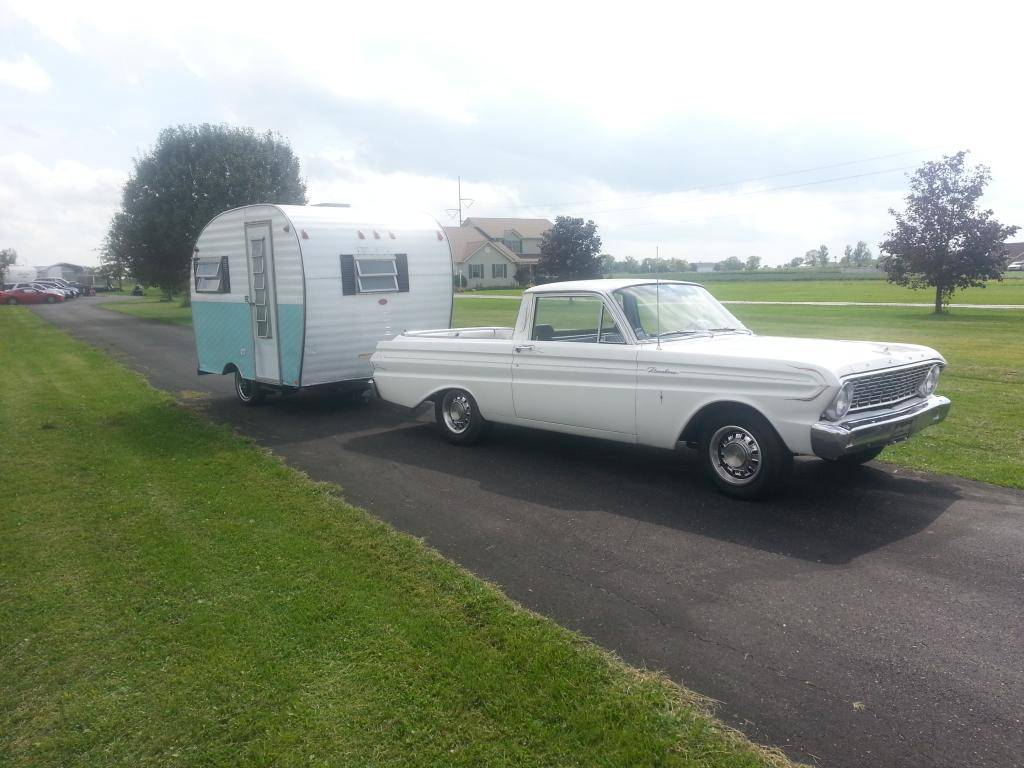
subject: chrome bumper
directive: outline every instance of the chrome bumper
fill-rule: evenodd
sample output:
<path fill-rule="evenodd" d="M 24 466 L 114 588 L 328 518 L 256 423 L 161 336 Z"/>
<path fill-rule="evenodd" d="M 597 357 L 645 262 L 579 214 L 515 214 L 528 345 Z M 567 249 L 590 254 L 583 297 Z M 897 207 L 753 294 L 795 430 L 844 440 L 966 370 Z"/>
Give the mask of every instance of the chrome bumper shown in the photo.
<path fill-rule="evenodd" d="M 940 422 L 947 416 L 951 404 L 948 398 L 932 394 L 926 399 L 904 408 L 868 414 L 858 414 L 839 423 L 819 422 L 811 426 L 811 439 L 813 454 L 825 459 L 834 459 L 844 455 L 875 447 L 903 441 L 930 425 Z"/>

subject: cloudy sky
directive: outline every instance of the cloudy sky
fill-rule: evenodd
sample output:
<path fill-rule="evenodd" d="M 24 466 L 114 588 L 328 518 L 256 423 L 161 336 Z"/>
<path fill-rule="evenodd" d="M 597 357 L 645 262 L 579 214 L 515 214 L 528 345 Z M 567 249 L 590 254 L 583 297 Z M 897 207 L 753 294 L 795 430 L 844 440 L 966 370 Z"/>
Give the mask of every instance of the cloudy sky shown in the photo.
<path fill-rule="evenodd" d="M 16 247 L 24 264 L 97 263 L 97 249 L 133 161 L 169 123 L 222 122 L 278 131 L 290 139 L 307 177 L 311 201 L 386 204 L 427 211 L 446 224 L 457 199 L 455 178 L 461 175 L 470 216 L 582 215 L 597 221 L 607 250 L 619 258 L 660 255 L 701 261 L 756 254 L 775 265 L 825 242 L 835 254 L 860 238 L 877 244 L 905 190 L 905 173 L 925 160 L 966 148 L 994 172 L 987 202 L 1006 223 L 1024 225 L 1024 13 L 1009 3 L 846 3 L 702 3 L 385 3 L 336 3 L 326 10 L 301 3 L 53 3 L 46 0 L 0 0 L 0 247 Z"/>

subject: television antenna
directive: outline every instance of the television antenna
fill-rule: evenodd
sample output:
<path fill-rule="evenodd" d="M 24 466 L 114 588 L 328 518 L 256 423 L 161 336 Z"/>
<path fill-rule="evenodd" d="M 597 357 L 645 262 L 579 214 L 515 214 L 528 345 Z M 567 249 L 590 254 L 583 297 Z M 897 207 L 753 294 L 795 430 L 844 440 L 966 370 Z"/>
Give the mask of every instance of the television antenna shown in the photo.
<path fill-rule="evenodd" d="M 448 216 L 454 219 L 457 215 L 459 227 L 463 225 L 463 204 L 466 203 L 465 208 L 471 208 L 476 200 L 469 198 L 464 198 L 461 193 L 461 176 L 457 177 L 458 189 L 458 208 L 445 209 Z"/>

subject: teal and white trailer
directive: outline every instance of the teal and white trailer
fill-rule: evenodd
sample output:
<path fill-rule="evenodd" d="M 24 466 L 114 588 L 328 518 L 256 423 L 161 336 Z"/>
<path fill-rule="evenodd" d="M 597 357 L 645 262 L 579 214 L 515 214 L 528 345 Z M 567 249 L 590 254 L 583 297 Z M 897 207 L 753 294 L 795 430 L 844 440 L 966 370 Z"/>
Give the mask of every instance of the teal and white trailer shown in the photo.
<path fill-rule="evenodd" d="M 382 212 L 335 206 L 252 205 L 221 213 L 202 229 L 192 255 L 192 308 L 199 374 L 233 374 L 236 394 L 243 403 L 256 404 L 267 391 L 287 392 L 318 385 L 366 385 L 372 376 L 369 360 L 378 342 L 408 330 L 450 326 L 452 308 L 452 255 L 442 228 L 428 215 Z"/>

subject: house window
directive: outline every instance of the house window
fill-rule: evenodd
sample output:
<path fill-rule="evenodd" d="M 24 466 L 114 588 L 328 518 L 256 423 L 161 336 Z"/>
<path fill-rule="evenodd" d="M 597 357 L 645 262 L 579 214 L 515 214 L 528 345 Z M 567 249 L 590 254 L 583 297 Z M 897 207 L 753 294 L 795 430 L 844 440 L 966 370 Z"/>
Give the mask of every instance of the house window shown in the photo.
<path fill-rule="evenodd" d="M 230 292 L 228 261 L 227 257 L 216 259 L 195 259 L 194 266 L 195 292 L 200 293 L 225 293 Z"/>
<path fill-rule="evenodd" d="M 484 269 L 482 264 L 469 264 L 469 279 L 483 279 L 484 275 Z"/>
<path fill-rule="evenodd" d="M 394 258 L 357 258 L 355 260 L 358 289 L 360 293 L 381 292 L 398 292 L 398 274 Z"/>
<path fill-rule="evenodd" d="M 505 235 L 503 241 L 506 246 L 515 253 L 522 254 L 522 239 L 516 233 L 510 230 L 505 232 Z"/>
<path fill-rule="evenodd" d="M 500 264 L 492 264 L 492 278 L 507 278 L 507 264 L 502 263 Z"/>

